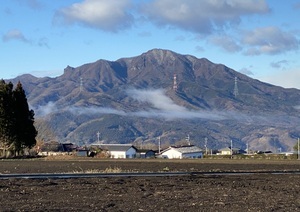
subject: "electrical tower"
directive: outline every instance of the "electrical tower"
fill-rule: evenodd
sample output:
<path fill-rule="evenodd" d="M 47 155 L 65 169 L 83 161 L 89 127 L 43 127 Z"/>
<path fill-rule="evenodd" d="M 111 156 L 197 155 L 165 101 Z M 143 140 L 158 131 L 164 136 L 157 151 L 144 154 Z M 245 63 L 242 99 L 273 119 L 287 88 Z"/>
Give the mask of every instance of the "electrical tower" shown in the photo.
<path fill-rule="evenodd" d="M 178 87 L 177 82 L 177 76 L 178 75 L 174 74 L 173 81 L 173 90 L 176 91 L 177 91 Z"/>
<path fill-rule="evenodd" d="M 80 93 L 83 89 L 83 78 L 81 76 L 80 81 Z"/>
<path fill-rule="evenodd" d="M 233 95 L 234 93 L 235 99 L 239 94 L 237 82 L 237 77 L 235 77 L 235 81 Z"/>

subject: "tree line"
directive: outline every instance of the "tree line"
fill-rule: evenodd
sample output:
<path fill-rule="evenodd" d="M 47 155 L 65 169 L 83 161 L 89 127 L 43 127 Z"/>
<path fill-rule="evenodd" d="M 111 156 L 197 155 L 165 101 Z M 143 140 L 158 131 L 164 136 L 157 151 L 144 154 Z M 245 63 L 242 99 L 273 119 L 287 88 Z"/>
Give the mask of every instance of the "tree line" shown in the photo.
<path fill-rule="evenodd" d="M 11 82 L 7 83 L 2 79 L 0 82 L 0 149 L 0 153 L 1 157 L 5 157 L 10 155 L 14 156 L 19 155 L 27 148 L 32 148 L 36 143 L 37 131 L 34 126 L 34 111 L 29 109 L 29 108 L 25 92 L 20 82 L 19 81 L 15 87 Z"/>

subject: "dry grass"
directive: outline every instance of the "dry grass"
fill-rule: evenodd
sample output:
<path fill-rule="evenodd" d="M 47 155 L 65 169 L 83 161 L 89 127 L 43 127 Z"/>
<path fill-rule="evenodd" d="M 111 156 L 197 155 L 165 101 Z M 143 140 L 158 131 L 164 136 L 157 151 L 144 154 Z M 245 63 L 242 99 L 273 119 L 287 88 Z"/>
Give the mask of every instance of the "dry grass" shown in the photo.
<path fill-rule="evenodd" d="M 70 173 L 121 173 L 123 172 L 121 168 L 119 167 L 109 167 L 103 170 L 97 169 L 90 169 L 84 170 L 80 167 L 79 166 L 80 170 L 79 171 L 77 170 Z"/>

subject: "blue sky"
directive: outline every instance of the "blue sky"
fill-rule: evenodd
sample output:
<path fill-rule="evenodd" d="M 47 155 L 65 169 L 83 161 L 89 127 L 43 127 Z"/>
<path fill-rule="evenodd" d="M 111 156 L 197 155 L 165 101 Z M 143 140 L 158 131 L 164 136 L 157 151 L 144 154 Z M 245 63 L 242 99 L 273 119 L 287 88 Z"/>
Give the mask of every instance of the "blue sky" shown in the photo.
<path fill-rule="evenodd" d="M 50 0 L 2 0 L 0 7 L 0 74 L 0 78 L 10 79 L 22 74 L 28 73 L 38 77 L 47 76 L 55 77 L 62 74 L 64 68 L 68 65 L 75 67 L 101 59 L 114 60 L 124 57 L 136 56 L 154 48 L 168 49 L 181 54 L 189 54 L 201 58 L 206 58 L 215 63 L 221 63 L 235 70 L 259 80 L 288 88 L 300 88 L 300 62 L 299 58 L 300 32 L 300 0 L 291 0 L 287 1 L 277 0 Z"/>

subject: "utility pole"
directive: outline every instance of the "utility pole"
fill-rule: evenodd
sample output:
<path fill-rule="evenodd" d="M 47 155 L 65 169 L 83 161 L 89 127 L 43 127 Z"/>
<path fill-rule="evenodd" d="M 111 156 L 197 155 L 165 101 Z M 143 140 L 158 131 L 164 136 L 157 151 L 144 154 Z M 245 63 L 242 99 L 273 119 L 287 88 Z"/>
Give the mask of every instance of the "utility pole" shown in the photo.
<path fill-rule="evenodd" d="M 249 154 L 249 142 L 247 140 L 247 154 Z"/>
<path fill-rule="evenodd" d="M 205 137 L 205 152 L 206 156 L 208 154 L 207 143 L 208 139 L 209 138 Z"/>
<path fill-rule="evenodd" d="M 232 145 L 233 147 L 232 141 L 231 139 L 230 147 L 231 153 L 231 159 L 232 157 L 233 153 L 233 149 Z"/>
<path fill-rule="evenodd" d="M 99 145 L 100 132 L 98 130 L 97 135 L 97 141 Z"/>
<path fill-rule="evenodd" d="M 299 151 L 300 143 L 300 139 L 298 137 L 298 160 L 300 160 L 300 149 Z"/>
<path fill-rule="evenodd" d="M 158 152 L 160 155 L 161 147 L 161 139 L 159 135 L 158 142 Z"/>
<path fill-rule="evenodd" d="M 188 145 L 192 145 L 190 143 L 190 138 L 189 133 L 186 138 L 186 140 L 188 143 Z"/>

